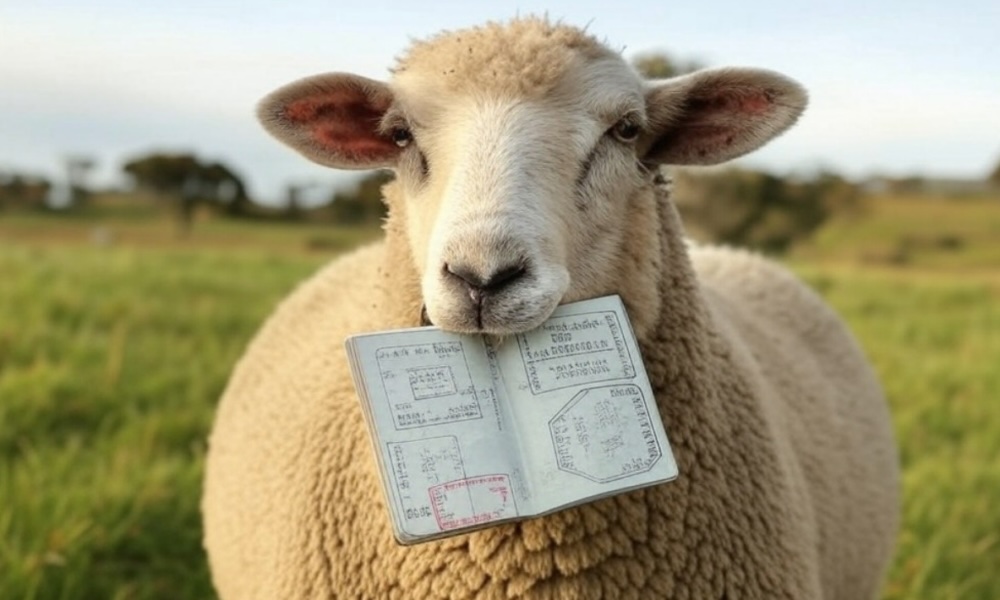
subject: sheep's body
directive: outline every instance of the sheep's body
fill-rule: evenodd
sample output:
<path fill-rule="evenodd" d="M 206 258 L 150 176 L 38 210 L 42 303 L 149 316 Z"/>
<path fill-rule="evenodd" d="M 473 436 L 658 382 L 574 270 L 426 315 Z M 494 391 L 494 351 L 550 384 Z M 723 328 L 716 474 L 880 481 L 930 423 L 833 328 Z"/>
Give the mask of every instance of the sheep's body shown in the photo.
<path fill-rule="evenodd" d="M 389 240 L 337 261 L 299 288 L 273 315 L 243 358 L 222 402 L 211 442 L 204 507 L 213 577 L 222 598 L 510 598 L 739 598 L 853 600 L 874 597 L 891 548 L 896 524 L 896 460 L 886 407 L 870 370 L 841 322 L 807 289 L 783 271 L 753 255 L 720 249 L 690 249 L 696 284 L 672 207 L 662 201 L 654 281 L 663 295 L 657 324 L 640 343 L 681 474 L 677 481 L 537 519 L 418 546 L 400 547 L 393 540 L 367 435 L 341 344 L 348 333 L 417 324 L 421 302 L 416 277 L 390 227 Z"/>
<path fill-rule="evenodd" d="M 264 101 L 260 115 L 271 132 L 317 162 L 337 167 L 392 167 L 398 179 L 384 191 L 390 210 L 385 242 L 334 262 L 286 300 L 249 347 L 223 398 L 210 442 L 204 501 L 206 543 L 218 592 L 224 599 L 331 598 L 610 598 L 854 600 L 874 597 L 891 550 L 897 519 L 897 462 L 885 402 L 864 357 L 838 318 L 793 277 L 759 258 L 734 251 L 687 248 L 676 212 L 655 176 L 654 164 L 715 163 L 751 151 L 792 124 L 806 103 L 800 86 L 773 72 L 742 69 L 708 71 L 664 82 L 643 83 L 619 57 L 582 32 L 534 18 L 444 35 L 419 45 L 401 63 L 391 85 L 346 74 L 323 75 L 284 88 Z M 630 316 L 680 471 L 677 481 L 529 520 L 412 547 L 399 547 L 392 538 L 372 452 L 346 362 L 342 340 L 351 333 L 417 325 L 423 310 L 444 329 L 506 335 L 530 329 L 544 320 L 559 302 L 620 293 Z"/>

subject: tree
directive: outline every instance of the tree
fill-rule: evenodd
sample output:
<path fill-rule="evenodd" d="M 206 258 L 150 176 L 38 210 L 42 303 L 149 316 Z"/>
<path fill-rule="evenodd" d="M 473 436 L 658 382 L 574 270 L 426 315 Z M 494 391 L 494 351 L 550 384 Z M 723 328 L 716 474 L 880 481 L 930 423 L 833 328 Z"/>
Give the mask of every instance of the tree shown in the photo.
<path fill-rule="evenodd" d="M 146 189 L 174 205 L 180 232 L 186 234 L 190 229 L 198 205 L 211 206 L 233 216 L 244 215 L 251 202 L 242 179 L 230 168 L 219 162 L 202 162 L 192 154 L 153 153 L 124 163 L 123 169 L 133 180 L 137 187 Z"/>
<path fill-rule="evenodd" d="M 688 170 L 676 174 L 678 205 L 689 228 L 708 241 L 744 246 L 775 253 L 784 252 L 794 243 L 811 235 L 834 211 L 851 209 L 856 205 L 859 194 L 856 186 L 834 173 L 820 173 L 808 179 L 784 179 L 768 173 L 734 168 L 722 172 L 696 174 Z"/>
<path fill-rule="evenodd" d="M 302 197 L 304 193 L 318 185 L 316 182 L 302 182 L 298 183 L 287 183 L 285 190 L 285 202 L 284 217 L 289 220 L 300 220 L 304 217 L 304 213 L 302 203 Z"/>
<path fill-rule="evenodd" d="M 97 161 L 93 158 L 81 155 L 73 155 L 65 157 L 64 162 L 67 175 L 67 182 L 69 193 L 69 202 L 71 207 L 79 207 L 84 203 L 89 195 L 89 191 L 87 185 L 87 180 L 89 173 L 97 166 Z"/>
<path fill-rule="evenodd" d="M 639 54 L 632 59 L 632 65 L 642 76 L 648 79 L 661 79 L 674 77 L 695 71 L 704 67 L 696 61 L 690 60 L 679 62 L 671 58 L 667 54 L 660 52 L 648 52 Z"/>
<path fill-rule="evenodd" d="M 0 208 L 27 210 L 45 210 L 48 206 L 48 199 L 51 188 L 51 183 L 43 177 L 19 173 L 0 173 Z"/>
<path fill-rule="evenodd" d="M 220 162 L 214 162 L 203 166 L 200 173 L 203 180 L 204 187 L 203 192 L 207 192 L 207 198 L 223 210 L 228 216 L 237 217 L 247 216 L 252 203 L 247 192 L 246 185 L 239 176 L 228 167 Z"/>
<path fill-rule="evenodd" d="M 354 189 L 346 190 L 339 190 L 335 193 L 327 209 L 333 221 L 344 224 L 352 224 L 379 223 L 387 216 L 387 208 L 382 199 L 381 187 L 392 179 L 392 174 L 384 171 L 375 171 L 362 178 Z"/>
<path fill-rule="evenodd" d="M 1000 187 L 1000 161 L 998 163 L 989 176 L 988 175 L 987 181 L 991 184 L 996 187 Z"/>

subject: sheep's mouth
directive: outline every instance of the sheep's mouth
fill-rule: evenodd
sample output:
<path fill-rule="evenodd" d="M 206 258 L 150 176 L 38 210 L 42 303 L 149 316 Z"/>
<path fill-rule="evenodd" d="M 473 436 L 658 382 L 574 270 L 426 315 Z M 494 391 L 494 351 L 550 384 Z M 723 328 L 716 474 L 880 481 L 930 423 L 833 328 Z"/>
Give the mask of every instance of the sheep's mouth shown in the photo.
<path fill-rule="evenodd" d="M 463 334 L 480 335 L 498 335 L 503 336 L 522 333 L 535 329 L 551 314 L 558 302 L 546 302 L 517 299 L 501 299 L 485 297 L 481 303 L 466 302 L 461 300 L 450 305 L 446 310 L 432 318 L 426 307 L 421 311 L 421 324 L 437 326 L 446 331 Z"/>
<path fill-rule="evenodd" d="M 503 281 L 502 285 L 486 286 L 452 276 L 433 274 L 425 279 L 423 302 L 420 313 L 420 324 L 438 326 L 446 331 L 465 334 L 508 335 L 526 332 L 537 328 L 548 318 L 564 296 L 568 287 L 568 273 L 563 269 L 550 268 L 547 272 L 521 272 L 515 281 Z"/>

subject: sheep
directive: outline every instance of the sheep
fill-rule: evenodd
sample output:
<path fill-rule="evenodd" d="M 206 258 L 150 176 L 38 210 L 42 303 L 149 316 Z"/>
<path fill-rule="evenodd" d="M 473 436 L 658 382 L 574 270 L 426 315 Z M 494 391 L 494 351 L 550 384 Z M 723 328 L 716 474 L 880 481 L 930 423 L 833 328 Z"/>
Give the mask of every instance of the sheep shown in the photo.
<path fill-rule="evenodd" d="M 689 244 L 658 168 L 662 165 L 712 165 L 752 151 L 793 125 L 807 103 L 800 85 L 772 71 L 742 68 L 711 69 L 663 81 L 645 82 L 613 51 L 584 31 L 542 18 L 528 17 L 442 34 L 414 44 L 393 69 L 390 84 L 344 73 L 323 74 L 283 87 L 261 102 L 259 116 L 267 130 L 311 160 L 338 169 L 392 168 L 396 178 L 383 189 L 389 209 L 384 240 L 334 261 L 284 300 L 253 340 L 223 395 L 210 439 L 203 504 L 206 547 L 216 588 L 222 598 L 614 598 L 854 600 L 875 596 L 891 553 L 898 520 L 898 463 L 887 408 L 876 377 L 845 325 L 817 296 L 782 268 L 748 252 Z M 559 303 L 616 293 L 626 304 L 680 471 L 678 480 L 544 516 L 406 548 L 394 543 L 367 432 L 341 344 L 349 333 L 414 326 L 425 319 L 447 330 L 502 337 L 538 326 Z"/>

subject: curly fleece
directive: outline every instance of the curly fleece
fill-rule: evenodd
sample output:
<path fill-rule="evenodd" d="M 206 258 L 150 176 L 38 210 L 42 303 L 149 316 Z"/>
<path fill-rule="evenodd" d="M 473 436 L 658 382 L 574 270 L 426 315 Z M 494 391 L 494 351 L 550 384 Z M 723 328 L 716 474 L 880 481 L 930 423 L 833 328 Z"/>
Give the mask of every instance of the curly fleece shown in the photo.
<path fill-rule="evenodd" d="M 455 32 L 445 31 L 426 40 L 415 41 L 392 70 L 396 77 L 411 70 L 421 74 L 432 74 L 450 91 L 488 92 L 495 95 L 513 94 L 522 97 L 540 96 L 548 92 L 571 65 L 580 61 L 618 55 L 603 45 L 595 38 L 576 28 L 535 17 L 528 17 L 505 23 L 491 23 Z"/>
<path fill-rule="evenodd" d="M 812 293 L 787 273 L 757 256 L 728 250 L 689 248 L 673 205 L 665 191 L 651 182 L 628 201 L 632 233 L 621 250 L 618 288 L 637 327 L 642 353 L 681 473 L 676 482 L 610 498 L 540 518 L 411 547 L 394 543 L 367 432 L 346 363 L 342 340 L 349 333 L 418 325 L 421 305 L 418 280 L 403 229 L 405 205 L 393 183 L 385 191 L 390 207 L 386 240 L 337 260 L 295 291 L 268 320 L 237 367 L 220 405 L 210 443 L 203 505 L 208 553 L 217 590 L 223 599 L 337 598 L 611 598 L 853 600 L 875 597 L 897 528 L 897 459 L 883 394 L 857 345 L 840 320 Z"/>

